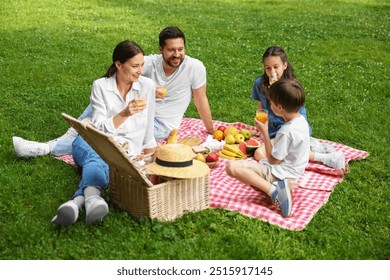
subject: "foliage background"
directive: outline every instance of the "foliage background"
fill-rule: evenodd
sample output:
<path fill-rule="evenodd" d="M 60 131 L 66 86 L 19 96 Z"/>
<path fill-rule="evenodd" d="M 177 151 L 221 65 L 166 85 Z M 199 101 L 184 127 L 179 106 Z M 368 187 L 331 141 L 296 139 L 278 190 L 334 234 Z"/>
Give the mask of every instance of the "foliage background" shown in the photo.
<path fill-rule="evenodd" d="M 14 0 L 0 2 L 0 65 L 1 69 L 0 136 L 0 259 L 389 259 L 389 176 L 387 167 L 389 155 L 389 25 L 390 5 L 388 1 L 358 0 L 297 1 L 215 0 L 183 1 L 121 0 L 52 1 Z M 188 214 L 171 223 L 162 223 L 146 219 L 136 220 L 111 205 L 109 214 L 101 225 L 86 226 L 82 216 L 74 226 L 57 229 L 49 223 L 58 206 L 72 195 L 79 180 L 78 170 L 51 157 L 22 160 L 15 157 L 11 140 L 14 135 L 37 141 L 44 141 L 61 135 L 68 127 L 60 115 L 61 111 L 77 117 L 87 105 L 92 81 L 104 74 L 110 64 L 112 50 L 119 41 L 129 38 L 139 43 L 147 54 L 158 52 L 158 33 L 169 24 L 179 26 L 187 36 L 186 54 L 203 60 L 208 72 L 208 94 L 214 119 L 229 122 L 238 121 L 251 124 L 256 104 L 250 98 L 253 82 L 262 72 L 261 55 L 268 46 L 276 44 L 284 47 L 295 70 L 306 91 L 308 116 L 315 137 L 339 142 L 371 153 L 367 160 L 350 163 L 351 171 L 337 187 L 327 203 L 302 232 L 291 232 L 231 211 L 214 209 Z M 192 103 L 185 116 L 199 117 Z"/>

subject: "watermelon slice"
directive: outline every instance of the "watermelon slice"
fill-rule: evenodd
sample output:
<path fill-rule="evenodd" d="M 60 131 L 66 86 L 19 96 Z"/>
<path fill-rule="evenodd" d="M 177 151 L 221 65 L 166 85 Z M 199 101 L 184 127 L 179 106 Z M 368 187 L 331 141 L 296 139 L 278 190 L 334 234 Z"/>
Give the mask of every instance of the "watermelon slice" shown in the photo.
<path fill-rule="evenodd" d="M 248 154 L 247 153 L 246 151 L 247 143 L 246 145 L 245 141 L 243 141 L 239 143 L 239 148 L 244 155 Z"/>
<path fill-rule="evenodd" d="M 253 138 L 251 138 L 245 142 L 246 146 L 246 152 L 247 156 L 253 156 L 257 148 L 260 147 L 261 143 Z"/>

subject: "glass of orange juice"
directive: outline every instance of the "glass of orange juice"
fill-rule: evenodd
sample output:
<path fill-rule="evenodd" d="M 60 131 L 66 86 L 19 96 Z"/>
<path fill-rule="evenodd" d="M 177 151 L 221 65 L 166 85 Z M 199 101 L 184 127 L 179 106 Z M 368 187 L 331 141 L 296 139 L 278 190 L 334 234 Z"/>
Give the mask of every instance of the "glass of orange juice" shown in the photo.
<path fill-rule="evenodd" d="M 164 99 L 167 93 L 167 89 L 165 85 L 156 85 L 156 98 L 159 99 Z"/>
<path fill-rule="evenodd" d="M 141 90 L 141 91 L 136 92 L 135 97 L 135 99 L 134 99 L 138 107 L 139 106 L 145 106 L 147 104 L 147 100 L 146 93 L 143 93 L 145 92 Z"/>
<path fill-rule="evenodd" d="M 266 109 L 257 109 L 256 114 L 256 119 L 261 122 L 264 123 L 268 120 L 268 110 Z"/>

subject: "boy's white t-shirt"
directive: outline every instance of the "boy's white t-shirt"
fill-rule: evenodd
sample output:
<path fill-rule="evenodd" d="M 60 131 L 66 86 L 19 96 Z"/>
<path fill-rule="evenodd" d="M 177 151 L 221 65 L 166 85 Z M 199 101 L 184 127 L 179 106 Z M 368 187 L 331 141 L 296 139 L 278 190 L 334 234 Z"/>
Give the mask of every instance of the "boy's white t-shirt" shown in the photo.
<path fill-rule="evenodd" d="M 276 134 L 272 151 L 273 158 L 284 161 L 279 164 L 271 165 L 273 175 L 281 180 L 288 178 L 299 178 L 304 171 L 309 161 L 310 145 L 310 137 L 308 124 L 305 118 L 301 114 L 300 116 L 291 120 L 283 125 Z"/>
<path fill-rule="evenodd" d="M 164 85 L 167 89 L 167 96 L 162 100 L 156 100 L 156 106 L 155 117 L 159 120 L 170 130 L 179 128 L 183 116 L 192 99 L 192 89 L 198 89 L 206 83 L 206 69 L 202 62 L 189 56 L 185 56 L 184 60 L 177 70 L 171 75 L 167 77 L 163 70 L 161 54 L 152 54 L 144 57 L 145 61 L 143 75 L 150 78 L 158 85 Z"/>

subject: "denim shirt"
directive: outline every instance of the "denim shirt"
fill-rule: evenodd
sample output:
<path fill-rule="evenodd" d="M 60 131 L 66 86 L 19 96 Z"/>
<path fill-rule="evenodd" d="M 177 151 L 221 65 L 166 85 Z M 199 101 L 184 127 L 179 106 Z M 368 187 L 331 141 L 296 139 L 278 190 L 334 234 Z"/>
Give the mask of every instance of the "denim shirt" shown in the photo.
<path fill-rule="evenodd" d="M 263 108 L 268 110 L 269 130 L 269 134 L 270 138 L 274 138 L 281 126 L 285 124 L 285 122 L 283 118 L 275 115 L 271 108 L 271 104 L 268 101 L 264 93 L 260 92 L 259 87 L 261 81 L 261 77 L 259 77 L 255 80 L 252 92 L 252 97 L 253 99 L 261 102 Z M 306 109 L 305 106 L 302 106 L 299 111 L 300 114 L 304 116 L 307 121 Z M 311 136 L 312 130 L 309 124 L 309 132 Z"/>

